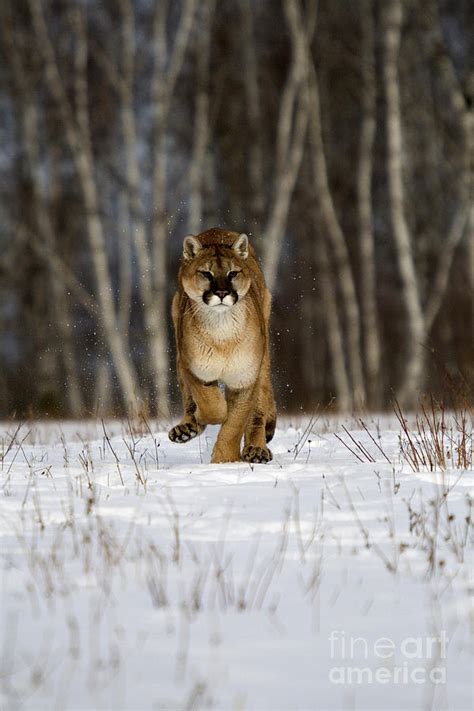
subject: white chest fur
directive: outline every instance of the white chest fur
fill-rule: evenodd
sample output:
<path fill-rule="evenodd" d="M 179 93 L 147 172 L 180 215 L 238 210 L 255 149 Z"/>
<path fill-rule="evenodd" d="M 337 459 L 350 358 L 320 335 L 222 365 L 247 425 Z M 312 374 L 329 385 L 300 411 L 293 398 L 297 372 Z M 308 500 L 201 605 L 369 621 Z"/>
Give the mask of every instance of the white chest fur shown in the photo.
<path fill-rule="evenodd" d="M 198 314 L 201 328 L 195 331 L 191 338 L 191 369 L 198 378 L 206 382 L 218 380 L 234 390 L 248 387 L 254 383 L 258 375 L 261 361 L 261 349 L 252 336 L 249 328 L 247 308 L 244 303 L 228 309 L 207 308 Z"/>

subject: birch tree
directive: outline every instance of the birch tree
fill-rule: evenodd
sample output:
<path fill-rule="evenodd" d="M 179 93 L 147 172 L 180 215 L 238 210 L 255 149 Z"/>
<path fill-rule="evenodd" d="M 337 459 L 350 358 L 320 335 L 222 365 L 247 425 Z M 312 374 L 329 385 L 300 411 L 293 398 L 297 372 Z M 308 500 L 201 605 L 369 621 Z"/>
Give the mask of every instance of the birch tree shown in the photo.
<path fill-rule="evenodd" d="M 401 296 L 406 318 L 406 353 L 401 384 L 398 393 L 398 399 L 403 406 L 412 405 L 420 384 L 423 368 L 423 348 L 425 340 L 425 324 L 415 266 L 412 241 L 405 213 L 405 197 L 403 181 L 403 153 L 402 124 L 398 68 L 402 18 L 402 0 L 388 0 L 384 4 L 382 10 L 384 53 L 383 71 L 386 103 L 387 159 L 390 218 L 402 288 Z"/>
<path fill-rule="evenodd" d="M 361 356 L 360 319 L 358 303 L 350 261 L 345 238 L 338 220 L 328 180 L 325 152 L 322 133 L 319 92 L 316 74 L 312 66 L 310 89 L 310 129 L 314 175 L 314 189 L 321 218 L 333 255 L 338 283 L 342 296 L 347 332 L 347 344 L 349 365 L 354 404 L 359 407 L 365 404 L 365 390 Z"/>
<path fill-rule="evenodd" d="M 274 207 L 265 231 L 265 248 L 264 262 L 266 279 L 271 288 L 275 282 L 282 240 L 288 212 L 289 203 L 302 157 L 305 133 L 309 115 L 310 144 L 314 170 L 315 192 L 324 226 L 328 236 L 337 266 L 337 272 L 345 309 L 348 337 L 348 347 L 354 403 L 360 406 L 365 403 L 365 391 L 361 357 L 359 308 L 347 249 L 344 237 L 337 218 L 329 186 L 322 136 L 318 86 L 310 50 L 310 36 L 307 29 L 313 25 L 304 21 L 299 4 L 289 0 L 284 5 L 292 39 L 293 57 L 288 79 L 281 100 L 277 134 L 276 169 Z M 295 127 L 291 142 L 291 129 L 295 107 L 298 106 L 298 113 L 294 119 Z M 289 149 L 294 160 L 290 161 L 287 157 Z"/>
<path fill-rule="evenodd" d="M 343 332 L 337 305 L 336 291 L 334 287 L 335 281 L 331 268 L 328 252 L 327 242 L 324 237 L 314 242 L 316 253 L 316 263 L 320 264 L 319 280 L 324 308 L 327 332 L 328 347 L 330 355 L 331 367 L 335 390 L 336 402 L 339 410 L 343 412 L 349 411 L 353 403 L 353 399 L 345 362 Z"/>
<path fill-rule="evenodd" d="M 264 251 L 263 260 L 265 279 L 271 291 L 275 286 L 282 244 L 290 206 L 290 202 L 301 164 L 308 120 L 307 53 L 306 34 L 299 0 L 284 0 L 284 10 L 290 32 L 292 51 L 292 60 L 280 102 L 277 126 L 276 161 L 271 207 L 264 232 Z"/>
<path fill-rule="evenodd" d="M 167 156 L 166 135 L 174 88 L 181 72 L 193 24 L 195 11 L 195 0 L 184 0 L 178 27 L 172 47 L 168 46 L 166 29 L 167 3 L 162 1 L 156 5 L 153 27 L 154 64 L 151 82 L 151 91 L 153 110 L 152 141 L 153 161 L 152 189 L 153 203 L 153 213 L 151 231 L 151 259 L 153 279 L 154 305 L 156 324 L 156 349 L 154 366 L 157 373 L 157 390 L 158 394 L 167 392 L 169 371 L 166 297 L 167 267 Z M 160 411 L 166 413 L 168 400 L 162 397 Z"/>
<path fill-rule="evenodd" d="M 145 332 L 148 354 L 148 361 L 154 387 L 156 412 L 161 416 L 167 416 L 169 411 L 168 392 L 168 383 L 163 381 L 162 373 L 163 347 L 161 340 L 163 336 L 158 323 L 166 318 L 165 310 L 159 311 L 156 307 L 156 301 L 153 282 L 153 267 L 149 250 L 141 197 L 141 173 L 138 158 L 138 143 L 134 104 L 136 37 L 134 11 L 131 0 L 120 0 L 123 67 L 122 76 L 117 79 L 120 101 L 120 107 L 124 146 L 132 240 L 139 268 L 139 287 L 142 298 Z"/>
<path fill-rule="evenodd" d="M 125 222 L 130 221 L 131 245 L 136 254 L 139 271 L 139 289 L 141 294 L 149 367 L 152 377 L 156 412 L 161 418 L 169 415 L 169 368 L 167 322 L 168 316 L 166 299 L 167 223 L 166 199 L 167 187 L 167 150 L 166 141 L 174 87 L 182 69 L 194 19 L 194 0 L 184 3 L 173 46 L 169 49 L 166 30 L 168 11 L 167 3 L 163 2 L 156 6 L 153 24 L 153 46 L 155 55 L 151 95 L 153 120 L 153 158 L 152 162 L 153 202 L 153 213 L 151 231 L 146 230 L 145 211 L 141 196 L 143 176 L 138 157 L 139 145 L 135 114 L 136 46 L 135 12 L 131 0 L 120 0 L 121 53 L 122 67 L 118 72 L 115 63 L 102 47 L 94 46 L 94 56 L 104 71 L 111 87 L 116 91 L 119 101 L 126 170 L 125 188 L 128 206 L 124 213 Z M 122 228 L 120 248 L 122 271 L 130 289 L 130 274 L 127 262 L 129 254 L 126 224 Z M 124 295 L 121 312 L 123 321 L 128 296 Z"/>
<path fill-rule="evenodd" d="M 264 175 L 261 134 L 262 130 L 262 121 L 260 107 L 260 92 L 254 32 L 254 9 L 251 0 L 243 0 L 242 5 L 242 47 L 244 67 L 243 77 L 247 114 L 249 141 L 249 155 L 248 159 L 250 190 L 251 196 L 249 208 L 250 212 L 250 222 L 254 225 L 258 234 L 263 226 L 265 208 Z"/>
<path fill-rule="evenodd" d="M 120 385 L 125 408 L 131 413 L 137 410 L 139 391 L 137 379 L 127 346 L 121 333 L 115 310 L 112 282 L 107 257 L 103 228 L 100 218 L 99 200 L 94 170 L 94 163 L 91 144 L 88 107 L 86 66 L 87 58 L 87 35 L 81 8 L 77 6 L 75 16 L 76 68 L 76 105 L 74 110 L 69 101 L 59 69 L 54 49 L 49 36 L 43 12 L 42 4 L 32 0 L 28 0 L 38 51 L 44 62 L 47 82 L 64 128 L 66 139 L 74 161 L 84 202 L 86 225 L 95 277 L 97 298 L 100 308 L 100 323 L 109 348 Z"/>
<path fill-rule="evenodd" d="M 378 324 L 376 302 L 376 276 L 374 246 L 372 195 L 373 154 L 376 126 L 376 78 L 375 73 L 373 0 L 361 0 L 360 5 L 362 38 L 361 61 L 361 120 L 357 174 L 358 221 L 359 235 L 361 315 L 362 315 L 364 356 L 368 400 L 372 406 L 377 407 L 380 395 L 380 338 Z"/>
<path fill-rule="evenodd" d="M 190 201 L 189 232 L 195 234 L 202 231 L 202 227 L 206 163 L 206 157 L 209 138 L 210 69 L 210 56 L 212 24 L 215 6 L 215 0 L 204 0 L 200 3 L 199 12 L 199 22 L 197 28 L 196 57 L 197 76 L 195 98 L 194 134 L 189 176 L 190 184 Z"/>
<path fill-rule="evenodd" d="M 43 180 L 41 174 L 40 143 L 38 131 L 39 114 L 37 97 L 28 79 L 29 75 L 19 51 L 21 40 L 14 27 L 9 6 L 5 4 L 0 11 L 0 18 L 2 26 L 2 37 L 11 69 L 11 74 L 16 90 L 21 120 L 20 130 L 29 177 L 31 182 L 32 204 L 36 233 L 32 235 L 32 239 L 36 244 L 39 239 L 47 246 L 50 252 L 56 251 L 56 237 L 48 206 L 48 199 L 43 187 Z M 49 285 L 53 298 L 51 302 L 61 346 L 59 354 L 64 366 L 66 378 L 66 394 L 70 416 L 79 417 L 83 414 L 84 404 L 77 372 L 77 362 L 74 350 L 71 319 L 69 311 L 64 279 L 57 274 L 51 261 L 46 258 L 45 262 L 49 276 Z M 53 181 L 55 176 L 54 169 L 51 190 L 57 189 L 57 181 Z M 38 253 L 43 250 L 40 243 Z"/>
<path fill-rule="evenodd" d="M 5 0 L 0 6 L 2 65 L 0 69 L 0 243 L 3 401 L 2 413 L 36 411 L 59 402 L 66 413 L 117 407 L 116 389 L 131 413 L 139 374 L 152 411 L 164 416 L 168 411 L 169 361 L 168 352 L 169 304 L 182 234 L 218 224 L 251 229 L 275 298 L 274 324 L 281 338 L 277 378 L 287 384 L 280 403 L 289 407 L 312 406 L 333 392 L 341 409 L 385 405 L 394 387 L 404 406 L 417 404 L 417 392 L 428 386 L 440 395 L 439 365 L 470 382 L 473 336 L 465 325 L 470 316 L 473 269 L 473 81 L 468 59 L 469 40 L 464 5 L 453 3 L 360 0 L 332 6 L 312 0 L 217 3 L 213 0 L 146 3 L 120 0 L 113 6 L 93 0 L 62 3 Z M 85 349 L 91 357 L 81 378 Z M 290 302 L 294 321 L 287 323 Z"/>
<path fill-rule="evenodd" d="M 429 56 L 434 58 L 440 80 L 447 90 L 451 109 L 459 124 L 462 140 L 463 154 L 460 166 L 457 189 L 458 195 L 457 208 L 453 216 L 445 238 L 440 245 L 439 256 L 431 286 L 426 300 L 425 315 L 427 333 L 431 331 L 444 299 L 448 285 L 451 268 L 455 253 L 465 234 L 466 235 L 470 262 L 471 287 L 473 286 L 474 254 L 474 108 L 470 92 L 474 93 L 474 69 L 467 77 L 465 90 L 463 90 L 444 40 L 437 3 L 429 0 L 423 16 L 425 22 Z"/>

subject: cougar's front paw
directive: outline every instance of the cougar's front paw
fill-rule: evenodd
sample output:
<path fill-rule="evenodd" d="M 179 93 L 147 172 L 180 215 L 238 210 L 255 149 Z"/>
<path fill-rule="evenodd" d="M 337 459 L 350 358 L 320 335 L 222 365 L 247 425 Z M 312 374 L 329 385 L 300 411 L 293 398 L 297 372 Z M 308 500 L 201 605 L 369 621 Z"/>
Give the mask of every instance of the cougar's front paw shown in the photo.
<path fill-rule="evenodd" d="M 268 447 L 262 447 L 251 445 L 247 445 L 244 449 L 242 453 L 242 460 L 251 463 L 266 463 L 272 460 L 272 454 Z"/>
<path fill-rule="evenodd" d="M 195 437 L 199 434 L 199 429 L 197 424 L 192 423 L 188 422 L 189 423 L 181 423 L 177 425 L 170 430 L 168 434 L 170 441 L 180 443 L 184 443 Z"/>
<path fill-rule="evenodd" d="M 231 447 L 226 447 L 220 446 L 216 444 L 212 454 L 211 463 L 216 463 L 216 464 L 236 462 L 240 461 L 240 453 L 239 448 Z"/>

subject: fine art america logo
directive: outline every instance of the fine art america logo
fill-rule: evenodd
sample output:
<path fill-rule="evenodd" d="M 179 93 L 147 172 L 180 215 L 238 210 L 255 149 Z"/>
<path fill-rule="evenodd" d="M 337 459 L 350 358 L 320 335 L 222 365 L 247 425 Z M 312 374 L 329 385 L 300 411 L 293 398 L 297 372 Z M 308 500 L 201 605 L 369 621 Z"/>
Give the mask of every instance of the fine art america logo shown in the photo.
<path fill-rule="evenodd" d="M 396 643 L 391 638 L 381 637 L 371 643 L 363 637 L 346 637 L 345 631 L 333 630 L 329 636 L 330 650 L 330 657 L 334 664 L 329 671 L 329 682 L 336 684 L 423 684 L 428 683 L 440 685 L 446 683 L 446 668 L 445 664 L 448 638 L 444 630 L 436 637 L 407 637 Z"/>

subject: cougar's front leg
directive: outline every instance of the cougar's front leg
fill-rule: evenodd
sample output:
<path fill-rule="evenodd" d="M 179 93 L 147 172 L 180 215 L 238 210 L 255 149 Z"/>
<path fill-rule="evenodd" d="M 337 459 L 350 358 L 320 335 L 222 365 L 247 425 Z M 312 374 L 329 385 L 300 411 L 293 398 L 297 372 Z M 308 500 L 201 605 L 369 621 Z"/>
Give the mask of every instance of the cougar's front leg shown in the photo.
<path fill-rule="evenodd" d="M 204 383 L 198 379 L 188 370 L 179 364 L 178 369 L 178 377 L 183 399 L 184 415 L 182 421 L 169 432 L 170 440 L 177 442 L 185 442 L 201 433 L 205 428 L 207 424 L 220 424 L 225 421 L 227 414 L 227 403 L 216 382 L 210 383 Z"/>
<path fill-rule="evenodd" d="M 265 463 L 273 459 L 271 451 L 266 444 L 272 439 L 276 421 L 275 406 L 271 381 L 270 377 L 269 356 L 267 351 L 264 358 L 253 407 L 250 415 L 245 433 L 245 443 L 242 455 L 242 460 L 254 463 Z"/>
<path fill-rule="evenodd" d="M 264 411 L 257 405 L 251 414 L 245 433 L 245 442 L 242 454 L 242 460 L 253 463 L 266 463 L 272 460 L 273 456 L 271 450 L 267 447 L 266 440 L 266 419 Z"/>
<path fill-rule="evenodd" d="M 260 391 L 255 404 L 251 413 L 245 433 L 245 441 L 242 456 L 242 460 L 254 463 L 266 463 L 272 460 L 273 456 L 267 444 L 273 433 L 268 438 L 268 425 L 274 425 L 275 422 L 274 415 L 268 412 L 267 404 L 265 394 Z M 273 420 L 269 419 L 273 417 Z"/>
<path fill-rule="evenodd" d="M 252 407 L 252 403 L 255 392 L 255 387 L 238 390 L 227 389 L 227 417 L 219 433 L 213 452 L 211 462 L 218 463 L 240 461 L 240 448 L 242 437 L 244 433 Z"/>
<path fill-rule="evenodd" d="M 208 424 L 220 424 L 224 422 L 227 416 L 227 404 L 223 394 L 218 386 L 217 382 L 208 383 L 204 383 L 192 376 L 190 383 L 190 388 L 193 400 L 196 405 L 195 417 L 198 423 L 204 426 Z"/>
<path fill-rule="evenodd" d="M 172 442 L 184 443 L 200 434 L 205 428 L 205 424 L 197 420 L 196 416 L 197 406 L 186 378 L 186 372 L 178 359 L 177 364 L 178 381 L 181 393 L 183 405 L 183 417 L 180 422 L 169 431 L 169 437 Z"/>

